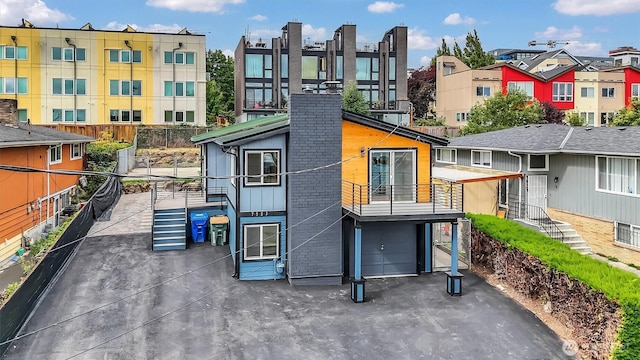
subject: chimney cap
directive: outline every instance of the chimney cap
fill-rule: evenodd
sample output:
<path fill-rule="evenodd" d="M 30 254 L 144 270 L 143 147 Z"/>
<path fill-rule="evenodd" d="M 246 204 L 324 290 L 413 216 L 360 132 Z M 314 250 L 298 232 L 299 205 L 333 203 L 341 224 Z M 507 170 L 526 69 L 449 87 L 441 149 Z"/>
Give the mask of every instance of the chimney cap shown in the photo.
<path fill-rule="evenodd" d="M 338 88 L 341 83 L 340 81 L 332 80 L 328 81 L 321 83 L 325 85 L 327 89 L 327 93 L 337 93 L 338 89 Z"/>
<path fill-rule="evenodd" d="M 306 84 L 304 88 L 303 89 L 303 93 L 312 93 L 314 92 L 312 88 L 311 88 L 309 84 Z"/>

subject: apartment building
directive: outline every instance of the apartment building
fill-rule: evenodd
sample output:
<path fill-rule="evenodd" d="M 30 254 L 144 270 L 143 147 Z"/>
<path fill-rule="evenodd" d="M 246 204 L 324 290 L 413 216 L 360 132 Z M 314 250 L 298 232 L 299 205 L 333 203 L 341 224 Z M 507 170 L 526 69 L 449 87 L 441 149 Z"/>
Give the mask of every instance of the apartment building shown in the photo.
<path fill-rule="evenodd" d="M 23 19 L 23 25 L 16 27 L 0 26 L 0 97 L 18 100 L 18 115 L 20 122 L 30 119 L 33 124 L 105 124 L 109 123 L 158 124 L 162 123 L 205 125 L 206 78 L 205 36 L 192 34 L 185 29 L 176 34 L 139 32 L 129 26 L 121 31 L 96 30 L 88 23 L 79 29 L 38 28 Z"/>
<path fill-rule="evenodd" d="M 346 24 L 336 29 L 332 39 L 321 41 L 303 40 L 302 23 L 290 22 L 283 27 L 281 36 L 270 40 L 256 39 L 246 36 L 242 36 L 235 51 L 235 114 L 239 122 L 287 111 L 289 94 L 301 93 L 305 90 L 320 93 L 326 92 L 326 81 L 339 82 L 343 87 L 355 81 L 359 90 L 370 105 L 373 116 L 390 122 L 408 121 L 409 103 L 407 96 L 407 26 L 397 26 L 386 32 L 378 43 L 356 43 L 356 25 Z"/>

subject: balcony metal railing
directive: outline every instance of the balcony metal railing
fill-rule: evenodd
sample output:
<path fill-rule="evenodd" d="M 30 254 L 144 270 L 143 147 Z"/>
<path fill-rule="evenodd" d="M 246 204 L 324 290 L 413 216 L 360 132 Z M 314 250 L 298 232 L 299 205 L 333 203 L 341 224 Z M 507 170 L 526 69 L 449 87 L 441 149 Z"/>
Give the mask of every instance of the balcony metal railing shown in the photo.
<path fill-rule="evenodd" d="M 447 182 L 426 184 L 393 185 L 381 184 L 368 184 L 364 185 L 342 180 L 342 203 L 344 208 L 358 215 L 391 215 L 432 214 L 458 212 L 463 212 L 463 184 Z"/>
<path fill-rule="evenodd" d="M 538 206 L 523 203 L 516 201 L 514 204 L 514 208 L 508 212 L 508 218 L 513 219 L 520 218 L 528 221 L 534 224 L 550 237 L 557 240 L 564 242 L 564 234 L 555 223 L 548 215 L 544 209 Z"/>

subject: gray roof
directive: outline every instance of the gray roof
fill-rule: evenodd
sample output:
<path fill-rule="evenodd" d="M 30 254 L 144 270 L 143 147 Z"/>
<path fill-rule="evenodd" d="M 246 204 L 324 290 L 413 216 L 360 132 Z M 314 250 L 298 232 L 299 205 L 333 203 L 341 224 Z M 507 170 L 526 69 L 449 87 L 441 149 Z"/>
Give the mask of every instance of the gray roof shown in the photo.
<path fill-rule="evenodd" d="M 0 147 L 18 147 L 40 145 L 51 145 L 63 143 L 86 143 L 95 140 L 90 137 L 53 129 L 36 125 L 28 125 L 24 123 L 19 123 L 18 125 L 10 124 L 0 124 Z"/>
<path fill-rule="evenodd" d="M 552 69 L 544 71 L 539 71 L 533 74 L 538 76 L 543 79 L 548 80 L 553 78 L 569 70 L 575 66 L 558 65 L 560 66 L 557 66 Z"/>
<path fill-rule="evenodd" d="M 568 52 L 564 49 L 560 49 L 558 50 L 545 52 L 528 58 L 522 59 L 521 62 L 527 65 L 527 69 L 534 68 L 545 60 L 556 56 L 561 53 L 565 53 L 568 56 L 574 59 L 577 63 L 577 65 L 582 65 L 579 59 L 574 56 Z"/>
<path fill-rule="evenodd" d="M 541 124 L 539 125 L 528 125 L 485 133 L 458 137 L 450 139 L 449 146 L 455 148 L 493 150 L 502 151 L 510 151 L 522 153 L 564 153 L 633 156 L 640 156 L 640 144 L 637 140 L 640 136 L 640 126 L 618 127 L 573 127 L 556 124 Z"/>

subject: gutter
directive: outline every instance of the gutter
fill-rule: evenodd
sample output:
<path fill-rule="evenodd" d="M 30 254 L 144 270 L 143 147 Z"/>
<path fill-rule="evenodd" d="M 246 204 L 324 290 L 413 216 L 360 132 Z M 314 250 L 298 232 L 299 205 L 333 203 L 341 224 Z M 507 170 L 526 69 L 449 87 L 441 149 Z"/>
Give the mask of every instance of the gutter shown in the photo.
<path fill-rule="evenodd" d="M 90 143 L 96 140 L 92 139 L 90 140 L 56 140 L 42 141 L 30 142 L 20 141 L 4 142 L 0 143 L 0 148 L 12 148 L 21 147 L 42 146 L 46 146 L 64 144 L 73 144 Z"/>

